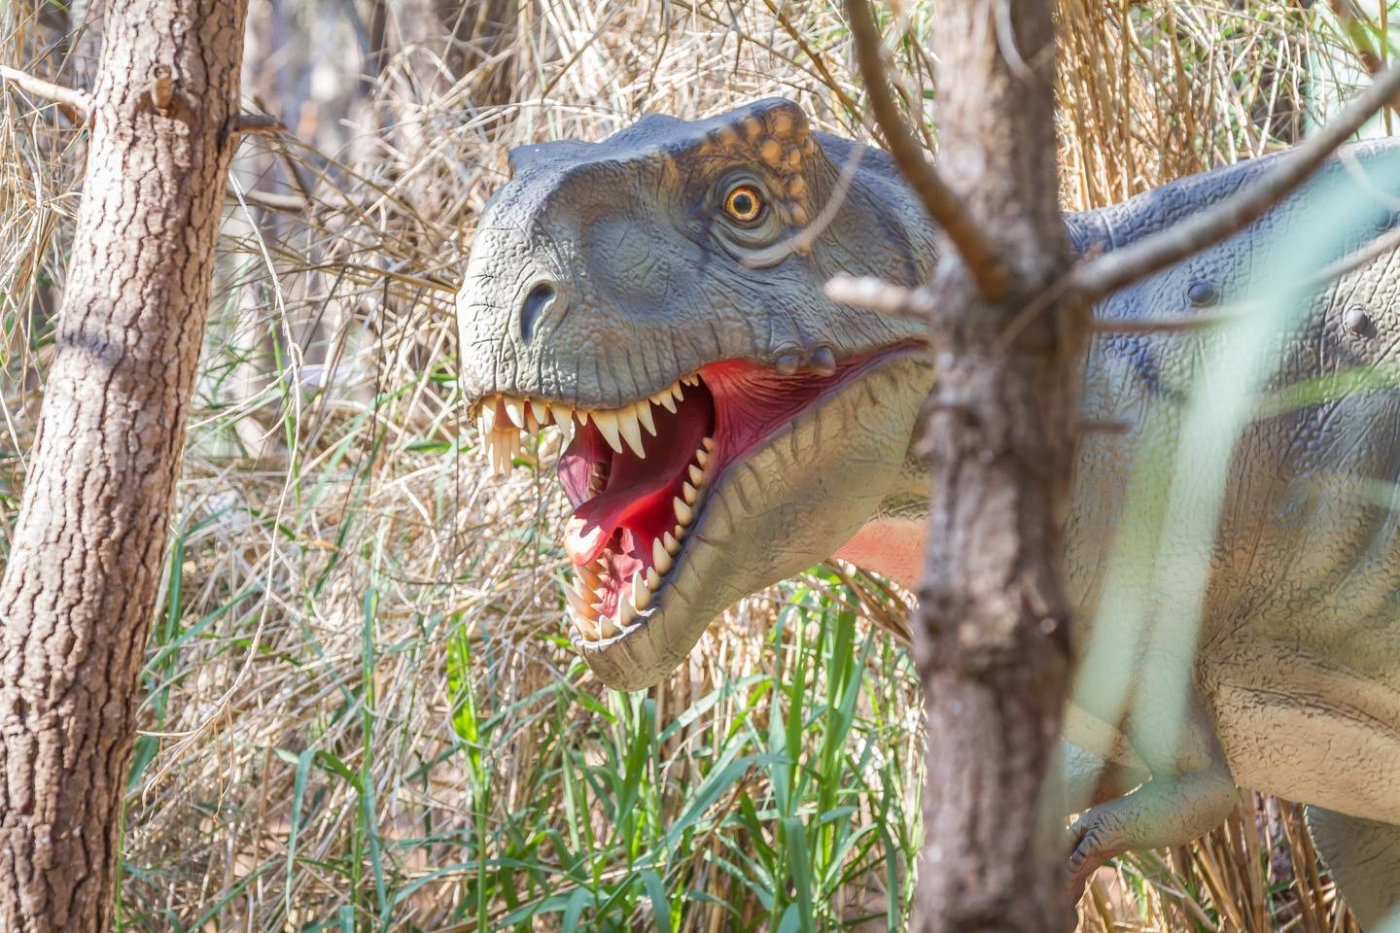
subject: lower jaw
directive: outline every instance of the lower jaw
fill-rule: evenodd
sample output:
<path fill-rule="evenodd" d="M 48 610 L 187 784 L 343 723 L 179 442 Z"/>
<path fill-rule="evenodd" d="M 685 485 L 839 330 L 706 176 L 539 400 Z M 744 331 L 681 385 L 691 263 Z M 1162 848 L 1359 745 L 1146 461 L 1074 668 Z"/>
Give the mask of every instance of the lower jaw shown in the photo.
<path fill-rule="evenodd" d="M 571 631 L 571 640 L 599 679 L 616 690 L 649 688 L 683 663 L 712 621 L 737 601 L 832 556 L 877 511 L 883 498 L 898 482 L 919 406 L 931 380 L 918 378 L 927 365 L 905 357 L 872 368 L 851 381 L 841 394 L 805 413 L 743 458 L 726 465 L 711 485 L 673 567 L 632 629 L 600 641 L 589 641 Z M 907 415 L 871 425 L 860 420 L 866 390 L 861 383 L 882 378 L 887 402 L 899 391 L 909 395 L 907 406 L 892 406 Z M 838 483 L 808 467 L 822 462 L 822 446 L 839 440 L 843 434 L 858 454 L 849 458 L 864 465 L 860 470 L 843 472 Z M 784 500 L 774 503 L 749 477 L 767 473 L 784 477 Z M 766 535 L 751 530 L 765 523 L 786 525 L 785 534 Z M 822 427 L 835 418 L 844 428 L 839 431 Z"/>

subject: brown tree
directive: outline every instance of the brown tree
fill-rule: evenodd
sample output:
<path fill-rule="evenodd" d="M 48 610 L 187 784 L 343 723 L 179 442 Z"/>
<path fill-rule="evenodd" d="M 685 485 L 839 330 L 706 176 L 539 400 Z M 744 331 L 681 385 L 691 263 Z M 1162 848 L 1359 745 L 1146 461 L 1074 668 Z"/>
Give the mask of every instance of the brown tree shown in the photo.
<path fill-rule="evenodd" d="M 963 263 L 945 262 L 931 288 L 932 306 L 949 311 L 933 318 L 940 353 L 939 382 L 925 425 L 924 446 L 932 475 L 932 511 L 914 646 L 929 718 L 928 782 L 924 806 L 926 841 L 912 928 L 931 931 L 1054 931 L 1070 926 L 1063 852 L 1056 825 L 1035 805 L 1056 746 L 1069 669 L 1068 610 L 1060 581 L 1061 535 L 1068 506 L 1073 446 L 1074 391 L 1085 331 L 1083 305 L 1053 288 L 1070 269 L 1070 251 L 1059 211 L 1054 116 L 1055 49 L 1050 5 L 1036 0 L 958 0 L 939 4 L 935 28 L 939 43 L 939 124 L 946 186 L 962 201 L 956 213 L 974 221 L 992 244 L 979 255 L 955 238 Z"/>
<path fill-rule="evenodd" d="M 160 584 L 172 496 L 180 465 L 189 401 L 203 338 L 226 173 L 238 134 L 238 80 L 245 20 L 243 0 L 114 0 L 108 5 L 98 82 L 84 108 L 91 134 L 84 190 L 52 367 L 23 501 L 0 591 L 3 622 L 0 663 L 0 928 L 10 933 L 105 930 L 112 923 L 122 804 L 134 735 L 138 677 Z"/>
<path fill-rule="evenodd" d="M 891 94 L 868 0 L 847 0 L 859 63 L 877 122 L 902 172 L 944 233 L 945 253 L 934 282 L 912 292 L 866 281 L 834 281 L 828 290 L 841 300 L 931 319 L 939 380 L 928 406 L 921 449 L 932 475 L 929 532 L 914 643 L 929 721 L 924 845 L 912 929 L 934 933 L 1048 933 L 1072 927 L 1061 794 L 1046 790 L 1068 684 L 1070 614 L 1061 583 L 1062 535 L 1068 508 L 1075 433 L 1075 396 L 1093 302 L 1237 233 L 1298 187 L 1333 150 L 1400 91 L 1400 68 L 1387 71 L 1339 117 L 1253 185 L 1130 247 L 1073 266 L 1059 207 L 1054 120 L 1055 37 L 1051 6 L 1036 0 L 940 0 L 935 17 L 941 168 L 929 164 Z M 1179 324 L 1165 318 L 1147 326 L 1171 329 Z"/>

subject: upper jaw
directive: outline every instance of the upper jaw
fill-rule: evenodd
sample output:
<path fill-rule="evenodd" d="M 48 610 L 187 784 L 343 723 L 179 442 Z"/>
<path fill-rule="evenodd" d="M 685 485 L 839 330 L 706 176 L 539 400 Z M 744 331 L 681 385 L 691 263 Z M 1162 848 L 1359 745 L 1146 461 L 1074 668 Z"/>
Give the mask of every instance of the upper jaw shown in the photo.
<path fill-rule="evenodd" d="M 524 451 L 522 432 L 533 435 L 543 427 L 553 425 L 561 429 L 566 447 L 571 443 L 576 429 L 593 423 L 612 449 L 618 453 L 629 450 L 644 459 L 646 450 L 646 433 L 655 438 L 657 431 L 653 407 L 675 413 L 677 403 L 684 399 L 686 387 L 698 386 L 699 376 L 692 372 L 649 396 L 612 408 L 589 408 L 564 400 L 495 391 L 478 399 L 471 405 L 487 458 L 495 475 L 506 476 L 511 472 L 514 457 Z"/>
<path fill-rule="evenodd" d="M 577 511 L 566 534 L 566 548 L 574 559 L 573 585 L 566 586 L 574 644 L 605 684 L 631 690 L 656 681 L 684 658 L 713 618 L 738 599 L 832 554 L 876 509 L 883 485 L 877 470 L 853 481 L 832 448 L 865 464 L 901 465 L 912 426 L 870 405 L 878 394 L 897 411 L 918 406 L 895 403 L 891 388 L 859 384 L 884 372 L 900 392 L 919 380 L 910 374 L 927 365 L 922 346 L 908 341 L 866 358 L 844 361 L 830 377 L 794 376 L 740 362 L 715 364 L 681 378 L 664 389 L 616 408 L 589 409 L 562 400 L 493 393 L 475 402 L 485 451 L 497 473 L 509 473 L 522 433 L 555 423 L 567 432 L 581 431 L 560 459 L 560 476 Z M 640 515 L 645 532 L 608 515 L 640 485 L 649 500 Z M 786 400 L 794 401 L 748 409 L 742 399 L 759 393 Z M 780 478 L 778 492 L 752 485 L 763 469 Z M 601 511 L 596 538 L 578 515 Z M 615 477 L 624 481 L 608 506 L 604 488 Z M 812 465 L 822 463 L 842 474 L 835 480 Z M 637 474 L 655 470 L 661 480 L 655 484 Z M 837 487 L 845 487 L 837 502 L 831 501 Z M 871 432 L 881 452 L 872 454 Z"/>

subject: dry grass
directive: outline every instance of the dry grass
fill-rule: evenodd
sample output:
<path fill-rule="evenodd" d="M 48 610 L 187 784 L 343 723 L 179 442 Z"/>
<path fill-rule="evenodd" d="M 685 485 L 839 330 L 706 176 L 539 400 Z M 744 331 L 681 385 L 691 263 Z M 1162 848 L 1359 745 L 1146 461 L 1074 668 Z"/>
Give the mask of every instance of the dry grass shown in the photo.
<path fill-rule="evenodd" d="M 120 921 L 126 930 L 272 930 L 687 929 L 902 928 L 917 827 L 921 721 L 917 691 L 905 653 L 839 607 L 854 597 L 831 572 L 746 601 L 711 630 L 688 666 L 646 697 L 615 696 L 593 682 L 560 634 L 561 500 L 549 475 L 553 438 L 507 482 L 488 481 L 456 394 L 452 295 L 476 214 L 504 177 L 508 146 L 553 137 L 596 139 L 651 111 L 700 117 L 762 95 L 790 95 L 837 133 L 863 134 L 844 26 L 836 6 L 690 0 L 586 6 L 547 0 L 521 8 L 504 37 L 450 47 L 411 29 L 411 8 L 386 7 L 399 41 L 370 86 L 353 80 L 367 62 L 288 61 L 289 48 L 354 47 L 343 5 L 255 2 L 247 79 L 274 112 L 290 112 L 275 70 L 340 78 L 295 105 L 294 140 L 249 142 L 240 160 L 173 535 L 167 598 L 154 624 L 127 816 Z M 1072 208 L 1106 203 L 1180 175 L 1280 146 L 1297 135 L 1306 103 L 1353 47 L 1315 4 L 1062 1 L 1065 199 Z M 6 548 L 51 344 L 51 319 L 67 265 L 84 138 L 51 111 L 6 92 L 0 111 L 0 295 L 4 432 L 0 438 L 0 542 Z M 1293 808 L 1268 800 L 1191 848 L 1131 858 L 1101 876 L 1083 905 L 1084 930 L 1346 930 Z M 5 54 L 41 73 L 74 81 L 91 74 L 91 39 L 63 40 L 15 3 L 2 19 Z M 899 54 L 908 102 L 933 86 L 923 9 L 909 6 Z M 457 79 L 452 61 L 477 54 L 478 70 Z"/>

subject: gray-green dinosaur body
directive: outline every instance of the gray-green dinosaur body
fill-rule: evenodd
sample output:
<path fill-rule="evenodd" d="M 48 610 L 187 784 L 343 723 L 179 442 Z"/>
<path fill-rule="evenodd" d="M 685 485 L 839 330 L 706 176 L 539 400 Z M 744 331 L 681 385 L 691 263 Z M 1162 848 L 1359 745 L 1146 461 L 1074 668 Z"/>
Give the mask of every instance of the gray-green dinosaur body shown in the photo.
<path fill-rule="evenodd" d="M 505 467 L 524 427 L 565 422 L 577 429 L 559 471 L 576 513 L 565 535 L 578 577 L 570 599 L 574 641 L 603 682 L 628 690 L 655 683 L 685 657 L 713 618 L 738 599 L 835 553 L 910 585 L 917 581 L 927 484 L 911 448 L 919 408 L 935 384 L 936 360 L 921 322 L 832 303 L 822 287 L 834 275 L 870 275 L 910 287 L 929 280 L 936 262 L 933 228 L 883 153 L 809 130 L 795 105 L 769 100 L 705 122 L 649 118 L 599 144 L 561 143 L 516 150 L 517 176 L 485 210 L 460 299 L 464 386 L 483 405 L 483 440 Z M 1237 784 L 1309 803 L 1315 838 L 1369 929 L 1400 899 L 1400 545 L 1394 484 L 1400 483 L 1400 391 L 1371 386 L 1252 419 L 1235 449 L 1211 554 L 1209 585 L 1193 599 L 1190 543 L 1167 541 L 1136 565 L 1120 534 L 1127 510 L 1165 495 L 1177 462 L 1165 441 L 1181 423 L 1203 353 L 1223 336 L 1174 332 L 1101 335 L 1092 346 L 1083 393 L 1086 421 L 1127 424 L 1125 432 L 1088 431 L 1081 445 L 1066 570 L 1084 622 L 1093 619 L 1107 580 L 1141 580 L 1135 605 L 1169 609 L 1180 585 L 1183 615 L 1204 604 L 1198 640 L 1162 624 L 1126 625 L 1123 639 L 1089 664 L 1134 687 L 1178 666 L 1192 681 L 1185 703 L 1134 703 L 1126 717 L 1111 690 L 1081 689 L 1067 722 L 1069 777 L 1106 757 L 1130 793 L 1100 802 L 1080 819 L 1072 867 L 1077 882 L 1104 858 L 1129 848 L 1179 843 L 1209 830 L 1235 806 Z M 1271 254 L 1267 242 L 1316 229 L 1326 185 L 1389 165 L 1392 192 L 1399 149 L 1368 145 L 1327 166 L 1322 180 L 1238 237 L 1108 299 L 1095 316 L 1137 322 L 1194 313 L 1238 294 Z M 1323 286 L 1294 331 L 1276 341 L 1272 387 L 1389 366 L 1400 334 L 1400 281 L 1387 256 Z M 1188 179 L 1113 208 L 1067 218 L 1080 252 L 1118 248 L 1220 198 L 1267 169 L 1264 160 Z M 1375 210 L 1351 224 L 1335 255 L 1376 236 L 1393 218 L 1378 191 Z"/>

